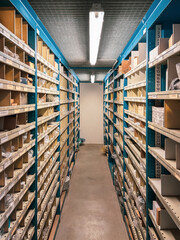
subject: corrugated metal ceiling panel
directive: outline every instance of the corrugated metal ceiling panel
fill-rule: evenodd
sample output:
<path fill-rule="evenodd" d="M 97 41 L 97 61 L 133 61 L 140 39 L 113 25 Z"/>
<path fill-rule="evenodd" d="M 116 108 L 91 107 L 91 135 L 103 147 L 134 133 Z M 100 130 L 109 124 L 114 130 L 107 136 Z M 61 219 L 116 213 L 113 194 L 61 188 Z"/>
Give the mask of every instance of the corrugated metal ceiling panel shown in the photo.
<path fill-rule="evenodd" d="M 81 0 L 29 0 L 29 2 L 57 44 L 69 63 L 71 67 L 83 66 L 81 67 L 89 66 L 89 11 L 95 1 Z M 102 7 L 105 11 L 105 15 L 99 52 L 96 66 L 112 66 L 115 61 L 125 46 L 140 22 L 154 0 L 120 0 L 116 1 L 102 0 L 95 2 L 101 3 Z M 100 75 L 104 77 L 104 72 Z M 81 78 L 79 75 L 80 80 L 85 80 Z M 86 74 L 86 70 L 84 70 L 84 74 Z M 86 77 L 89 77 L 88 72 Z"/>

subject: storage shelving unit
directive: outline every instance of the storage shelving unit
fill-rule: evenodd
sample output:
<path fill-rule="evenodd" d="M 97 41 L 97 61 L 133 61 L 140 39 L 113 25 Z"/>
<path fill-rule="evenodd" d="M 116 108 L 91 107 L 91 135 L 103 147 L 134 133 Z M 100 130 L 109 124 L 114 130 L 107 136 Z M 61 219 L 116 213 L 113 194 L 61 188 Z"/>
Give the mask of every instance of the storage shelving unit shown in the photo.
<path fill-rule="evenodd" d="M 180 196 L 178 191 L 180 178 L 179 167 L 179 132 L 180 127 L 178 124 L 180 104 L 179 99 L 179 90 L 170 90 L 169 87 L 172 80 L 178 77 L 175 65 L 180 62 L 180 53 L 179 44 L 180 38 L 177 32 L 177 27 L 173 24 L 180 24 L 180 19 L 177 10 L 180 6 L 178 1 L 174 0 L 170 1 L 159 1 L 157 0 L 147 13 L 127 45 L 118 59 L 118 63 L 114 67 L 106 76 L 104 82 L 104 133 L 105 145 L 108 145 L 108 162 L 110 162 L 110 168 L 118 196 L 121 198 L 121 208 L 130 239 L 147 239 L 160 240 L 171 239 L 176 240 L 180 238 L 180 207 L 179 200 Z M 123 73 L 123 64 L 127 61 L 131 63 L 131 69 Z M 122 93 L 123 100 L 118 99 L 118 93 Z M 123 109 L 119 115 L 118 106 L 122 106 Z M 142 55 L 142 48 L 143 44 L 146 49 Z M 117 123 L 117 119 L 122 120 L 122 125 Z M 119 78 L 123 85 L 117 85 Z M 109 97 L 113 91 L 113 99 Z M 111 130 L 113 125 L 113 136 Z M 108 88 L 112 85 L 112 89 Z M 164 121 L 160 121 L 163 117 Z"/>
<path fill-rule="evenodd" d="M 71 71 L 63 56 L 51 38 L 47 33 L 42 23 L 35 18 L 35 14 L 28 2 L 12 1 L 7 1 L 7 6 L 0 6 L 0 79 L 0 119 L 1 123 L 0 142 L 0 239 L 48 239 L 55 218 L 58 217 L 59 222 L 62 209 L 62 201 L 64 202 L 67 191 L 67 187 L 72 170 L 75 163 L 77 144 L 79 136 L 79 88 L 78 79 L 73 71 Z M 27 8 L 29 11 L 27 15 Z"/>

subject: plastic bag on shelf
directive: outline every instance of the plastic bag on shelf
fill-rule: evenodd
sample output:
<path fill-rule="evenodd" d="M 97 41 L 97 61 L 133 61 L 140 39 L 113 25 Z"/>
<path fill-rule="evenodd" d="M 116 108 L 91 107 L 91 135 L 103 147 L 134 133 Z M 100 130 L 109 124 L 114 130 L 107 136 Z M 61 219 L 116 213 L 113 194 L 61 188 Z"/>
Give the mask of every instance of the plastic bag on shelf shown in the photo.
<path fill-rule="evenodd" d="M 44 138 L 44 142 L 47 144 L 49 141 L 49 135 L 46 135 Z"/>
<path fill-rule="evenodd" d="M 6 46 L 4 46 L 4 53 L 14 58 L 15 54 Z"/>
<path fill-rule="evenodd" d="M 127 128 L 130 130 L 128 131 L 134 132 L 134 128 L 132 127 Z"/>
<path fill-rule="evenodd" d="M 25 141 L 26 141 L 28 136 L 26 132 L 23 136 L 23 143 L 25 143 Z"/>
<path fill-rule="evenodd" d="M 137 204 L 139 207 L 140 211 L 144 214 L 145 214 L 145 209 L 146 211 L 145 206 L 145 202 L 143 198 L 141 197 L 143 196 L 138 196 L 138 200 Z"/>
<path fill-rule="evenodd" d="M 50 155 L 50 151 L 46 151 L 44 154 L 44 158 L 47 159 Z"/>
<path fill-rule="evenodd" d="M 23 189 L 24 188 L 26 184 L 25 181 L 22 181 L 21 184 L 21 189 Z"/>
<path fill-rule="evenodd" d="M 5 197 L 5 207 L 6 209 L 14 203 L 14 198 L 13 194 L 9 194 L 9 192 Z"/>
<path fill-rule="evenodd" d="M 1 236 L 2 238 L 4 234 L 4 228 L 2 226 L 0 229 L 0 238 L 1 240 Z"/>
<path fill-rule="evenodd" d="M 29 83 L 28 82 L 27 78 L 21 77 L 20 78 L 20 83 L 25 84 Z"/>
<path fill-rule="evenodd" d="M 14 58 L 18 60 L 20 60 L 20 58 L 18 54 L 14 53 Z"/>
<path fill-rule="evenodd" d="M 169 90 L 180 90 L 180 79 L 176 78 L 174 79 L 173 79 L 169 87 Z"/>
<path fill-rule="evenodd" d="M 45 80 L 43 79 L 39 79 L 39 86 L 42 87 L 43 87 L 44 83 L 45 85 Z"/>
<path fill-rule="evenodd" d="M 32 149 L 28 151 L 28 159 L 31 159 L 33 157 L 34 151 Z"/>
<path fill-rule="evenodd" d="M 3 146 L 2 147 L 2 156 L 3 158 L 7 158 L 11 156 L 12 154 L 12 152 L 6 152 Z"/>
<path fill-rule="evenodd" d="M 179 81 L 180 79 L 180 63 L 177 63 L 176 65 L 176 69 Z"/>
<path fill-rule="evenodd" d="M 137 230 L 139 228 L 139 224 L 136 218 L 135 220 L 134 218 L 133 223 L 134 226 Z"/>
<path fill-rule="evenodd" d="M 57 73 L 53 72 L 53 78 L 55 78 L 56 79 L 58 75 Z"/>

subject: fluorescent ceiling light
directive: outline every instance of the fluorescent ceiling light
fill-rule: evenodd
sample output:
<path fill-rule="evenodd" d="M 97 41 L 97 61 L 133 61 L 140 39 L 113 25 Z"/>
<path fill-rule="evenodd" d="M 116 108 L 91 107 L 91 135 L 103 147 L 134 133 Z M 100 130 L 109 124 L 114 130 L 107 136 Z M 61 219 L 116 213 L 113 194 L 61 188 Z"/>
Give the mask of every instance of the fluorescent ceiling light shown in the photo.
<path fill-rule="evenodd" d="M 91 83 L 94 83 L 95 81 L 95 75 L 93 73 L 91 76 Z"/>
<path fill-rule="evenodd" d="M 90 50 L 90 64 L 94 66 L 97 60 L 98 53 L 101 36 L 102 29 L 104 18 L 104 11 L 96 9 L 92 9 L 89 13 L 89 33 L 90 41 L 89 39 L 90 45 L 89 44 Z"/>

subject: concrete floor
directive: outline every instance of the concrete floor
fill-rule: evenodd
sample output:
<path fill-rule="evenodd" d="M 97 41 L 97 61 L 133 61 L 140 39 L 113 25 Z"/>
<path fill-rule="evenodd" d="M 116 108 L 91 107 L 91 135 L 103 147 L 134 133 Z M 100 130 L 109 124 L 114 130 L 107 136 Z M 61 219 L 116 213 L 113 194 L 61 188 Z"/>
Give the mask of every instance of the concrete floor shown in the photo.
<path fill-rule="evenodd" d="M 61 222 L 56 236 L 56 240 L 124 240 L 129 239 L 126 230 L 125 225 L 120 210 L 118 201 L 111 177 L 106 157 L 100 151 L 102 145 L 85 145 L 81 147 L 77 158 L 75 167 L 72 176 L 70 189 L 66 199 L 61 218 Z"/>

